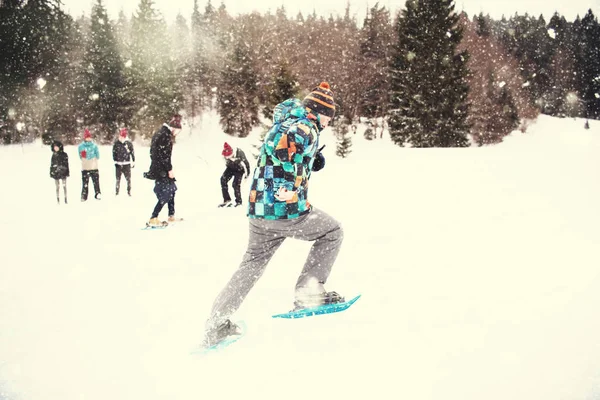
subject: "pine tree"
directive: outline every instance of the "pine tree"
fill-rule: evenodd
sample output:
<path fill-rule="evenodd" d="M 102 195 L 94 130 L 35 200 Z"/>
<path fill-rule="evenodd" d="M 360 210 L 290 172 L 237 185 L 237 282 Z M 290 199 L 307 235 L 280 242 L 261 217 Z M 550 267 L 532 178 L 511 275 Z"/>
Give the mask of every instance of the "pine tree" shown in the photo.
<path fill-rule="evenodd" d="M 293 73 L 288 62 L 282 59 L 276 66 L 276 73 L 268 87 L 267 103 L 263 109 L 263 114 L 265 118 L 271 120 L 273 116 L 273 109 L 276 105 L 285 100 L 294 97 L 298 92 L 298 85 L 297 78 Z"/>
<path fill-rule="evenodd" d="M 60 64 L 56 78 L 47 84 L 51 101 L 49 112 L 48 121 L 45 132 L 46 140 L 58 139 L 67 144 L 75 144 L 80 138 L 80 125 L 84 120 L 84 110 L 82 106 L 86 101 L 85 79 L 84 74 L 85 70 L 83 66 L 86 41 L 83 34 L 81 25 L 65 15 L 65 21 L 69 27 L 69 34 L 64 37 L 65 50 L 59 59 Z"/>
<path fill-rule="evenodd" d="M 131 24 L 123 10 L 121 10 L 118 15 L 117 21 L 114 25 L 114 35 L 116 40 L 117 40 L 119 52 L 126 63 L 129 59 L 129 52 L 131 32 Z"/>
<path fill-rule="evenodd" d="M 61 57 L 64 52 L 68 27 L 66 15 L 60 10 L 59 3 L 55 0 L 38 0 L 34 1 L 6 0 L 0 3 L 0 76 L 0 123 L 3 127 L 5 141 L 18 141 L 26 137 L 30 139 L 41 134 L 46 129 L 51 101 L 49 96 L 50 87 L 45 85 L 54 81 L 57 75 Z"/>
<path fill-rule="evenodd" d="M 512 56 L 503 51 L 497 40 L 491 35 L 482 34 L 478 21 L 471 22 L 463 15 L 461 19 L 461 26 L 463 30 L 463 39 L 458 48 L 469 52 L 469 60 L 467 66 L 471 72 L 468 77 L 469 90 L 468 99 L 470 106 L 467 120 L 471 129 L 470 132 L 475 142 L 480 145 L 499 143 L 523 121 L 523 128 L 529 119 L 534 119 L 537 115 L 537 110 L 533 105 L 529 93 L 523 89 L 524 80 L 520 73 L 518 61 Z"/>
<path fill-rule="evenodd" d="M 335 92 L 334 92 L 338 110 L 338 114 L 343 116 L 351 121 L 360 114 L 360 106 L 365 83 L 362 78 L 362 72 L 364 68 L 363 58 L 360 52 L 360 37 L 358 28 L 355 19 L 351 18 L 350 13 L 350 5 L 348 1 L 346 7 L 344 17 L 337 21 L 337 35 L 336 47 L 342 51 L 332 51 L 333 61 L 337 67 L 336 70 L 336 80 L 331 82 L 334 86 Z M 379 94 L 380 99 L 387 101 L 387 96 Z M 384 64 L 383 70 L 387 69 Z"/>
<path fill-rule="evenodd" d="M 101 133 L 103 142 L 110 142 L 114 139 L 119 123 L 129 124 L 131 118 L 129 112 L 130 108 L 125 96 L 125 89 L 126 83 L 123 71 L 123 63 L 119 53 L 118 46 L 113 27 L 109 19 L 105 8 L 101 0 L 96 0 L 91 16 L 91 28 L 89 41 L 84 58 L 86 101 L 84 105 L 85 114 L 83 123 L 88 127 L 93 126 Z"/>
<path fill-rule="evenodd" d="M 349 127 L 348 120 L 344 118 L 340 121 L 339 121 L 335 128 L 337 140 L 336 147 L 336 155 L 340 157 L 345 158 L 353 151 L 351 150 L 352 144 L 352 136 L 349 135 Z"/>
<path fill-rule="evenodd" d="M 193 61 L 192 60 L 192 48 L 190 30 L 184 17 L 178 13 L 174 24 L 171 28 L 170 33 L 170 58 L 172 67 L 170 70 L 172 77 L 171 81 L 173 85 L 172 91 L 175 103 L 179 104 L 181 108 L 184 108 L 190 94 L 188 88 L 188 78 L 191 74 Z"/>
<path fill-rule="evenodd" d="M 15 128 L 15 122 L 13 118 L 15 115 L 15 107 L 18 96 L 18 88 L 26 84 L 27 80 L 26 70 L 24 66 L 25 61 L 23 33 L 23 13 L 21 7 L 21 0 L 12 0 L 0 2 L 0 54 L 3 54 L 0 58 L 0 92 L 0 122 L 3 137 L 0 137 L 0 143 L 5 142 L 9 144 L 11 133 Z"/>
<path fill-rule="evenodd" d="M 224 132 L 233 136 L 244 137 L 248 136 L 252 128 L 258 124 L 258 89 L 256 83 L 257 79 L 252 60 L 247 47 L 244 41 L 244 35 L 242 31 L 225 68 L 222 73 L 222 83 L 219 91 L 218 102 L 218 106 L 220 117 L 220 122 Z"/>
<path fill-rule="evenodd" d="M 133 109 L 132 128 L 146 138 L 151 137 L 157 128 L 171 117 L 174 113 L 178 113 L 183 108 L 182 97 L 175 72 L 175 62 L 170 58 L 168 36 L 165 22 L 159 12 L 155 10 L 153 0 L 140 0 L 137 11 L 132 20 L 131 39 L 131 67 L 127 68 L 128 78 L 128 95 L 134 102 Z"/>
<path fill-rule="evenodd" d="M 369 118 L 376 118 L 385 115 L 388 104 L 388 97 L 382 94 L 389 93 L 389 70 L 388 66 L 390 61 L 389 50 L 392 40 L 392 36 L 389 11 L 384 7 L 380 8 L 377 4 L 371 8 L 369 14 L 365 19 L 361 34 L 363 38 L 360 44 L 360 52 L 362 57 L 361 90 L 360 94 L 361 108 L 361 116 Z"/>
<path fill-rule="evenodd" d="M 492 32 L 491 21 L 491 19 L 488 14 L 484 16 L 483 13 L 478 14 L 480 15 L 474 17 L 474 20 L 477 26 L 477 30 L 476 31 L 478 35 L 479 36 L 483 37 L 487 37 L 491 36 Z"/>
<path fill-rule="evenodd" d="M 497 102 L 501 106 L 502 118 L 498 122 L 499 130 L 503 132 L 511 132 L 519 126 L 520 119 L 517 107 L 514 100 L 512 95 L 507 86 L 500 87 Z"/>
<path fill-rule="evenodd" d="M 468 55 L 467 51 L 457 52 L 457 47 L 462 37 L 462 30 L 458 25 L 459 18 L 454 12 L 454 2 L 449 0 L 409 0 L 397 23 L 398 42 L 395 47 L 392 64 L 391 97 L 389 123 L 390 136 L 396 144 L 403 145 L 406 141 L 415 147 L 465 147 L 469 145 L 467 136 L 469 129 L 466 119 L 468 108 L 467 102 L 468 88 L 466 80 Z"/>
<path fill-rule="evenodd" d="M 551 115 L 563 117 L 569 115 L 570 104 L 578 97 L 576 92 L 575 54 L 572 39 L 572 31 L 565 18 L 555 13 L 551 19 L 548 26 L 549 31 L 552 32 L 552 53 L 549 72 L 551 89 L 548 92 L 545 99 L 546 105 L 545 112 Z M 579 103 L 578 98 L 576 103 Z"/>
<path fill-rule="evenodd" d="M 532 101 L 540 110 L 544 111 L 547 105 L 546 99 L 551 88 L 549 75 L 552 50 L 552 45 L 544 18 L 533 18 L 526 13 L 522 15 L 516 14 L 509 19 L 500 34 L 500 41 L 508 52 L 518 60 L 521 74 L 525 81 L 525 88 L 528 92 Z"/>
<path fill-rule="evenodd" d="M 579 45 L 577 57 L 577 73 L 579 78 L 578 87 L 580 95 L 584 105 L 584 117 L 596 119 L 600 118 L 600 79 L 598 78 L 600 75 L 600 26 L 591 8 L 578 25 L 576 29 L 576 41 Z"/>
<path fill-rule="evenodd" d="M 206 53 L 206 44 L 207 28 L 205 19 L 199 10 L 198 4 L 198 0 L 194 0 L 194 5 L 191 22 L 191 39 L 192 47 L 191 51 L 189 72 L 185 84 L 188 97 L 188 114 L 192 119 L 199 114 L 205 107 L 210 105 L 209 70 L 209 66 Z"/>

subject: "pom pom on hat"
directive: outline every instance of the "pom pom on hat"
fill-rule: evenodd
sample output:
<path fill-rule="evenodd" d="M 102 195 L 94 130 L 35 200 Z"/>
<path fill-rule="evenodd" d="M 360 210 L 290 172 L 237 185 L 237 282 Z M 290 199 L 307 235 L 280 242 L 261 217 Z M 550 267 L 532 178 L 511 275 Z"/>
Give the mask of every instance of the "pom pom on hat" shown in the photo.
<path fill-rule="evenodd" d="M 224 143 L 224 147 L 222 153 L 222 154 L 224 157 L 228 157 L 232 155 L 233 154 L 233 150 L 231 146 L 226 142 Z"/>
<path fill-rule="evenodd" d="M 84 139 L 92 138 L 92 135 L 90 131 L 86 128 L 84 131 Z"/>
<path fill-rule="evenodd" d="M 333 118 L 335 114 L 335 103 L 333 97 L 333 93 L 330 89 L 328 82 L 321 82 L 319 86 L 315 88 L 304 98 L 303 103 L 304 106 L 309 108 L 316 113 L 324 115 Z"/>
<path fill-rule="evenodd" d="M 128 132 L 127 128 L 121 128 L 120 131 L 119 136 L 123 138 L 126 138 L 128 133 Z"/>
<path fill-rule="evenodd" d="M 182 120 L 182 116 L 179 114 L 175 114 L 172 118 L 168 124 L 171 128 L 180 129 L 182 129 L 181 120 Z"/>

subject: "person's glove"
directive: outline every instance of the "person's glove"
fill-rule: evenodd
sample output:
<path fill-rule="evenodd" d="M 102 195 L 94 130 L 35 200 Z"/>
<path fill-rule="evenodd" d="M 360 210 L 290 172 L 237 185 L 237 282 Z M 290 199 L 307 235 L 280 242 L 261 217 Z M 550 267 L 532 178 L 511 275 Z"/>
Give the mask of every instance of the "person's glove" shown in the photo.
<path fill-rule="evenodd" d="M 132 169 L 135 168 L 135 162 L 133 162 L 132 161 L 131 166 Z"/>
<path fill-rule="evenodd" d="M 280 201 L 288 201 L 292 199 L 296 193 L 295 191 L 291 191 L 287 189 L 284 187 L 280 187 L 276 194 L 275 193 L 275 198 Z"/>
<path fill-rule="evenodd" d="M 325 164 L 325 158 L 322 154 L 321 151 L 325 148 L 324 144 L 318 151 L 315 155 L 315 157 L 313 163 L 312 171 L 318 171 L 324 168 Z"/>
<path fill-rule="evenodd" d="M 86 150 L 82 150 L 80 153 L 80 155 L 82 159 L 86 158 L 87 153 Z"/>

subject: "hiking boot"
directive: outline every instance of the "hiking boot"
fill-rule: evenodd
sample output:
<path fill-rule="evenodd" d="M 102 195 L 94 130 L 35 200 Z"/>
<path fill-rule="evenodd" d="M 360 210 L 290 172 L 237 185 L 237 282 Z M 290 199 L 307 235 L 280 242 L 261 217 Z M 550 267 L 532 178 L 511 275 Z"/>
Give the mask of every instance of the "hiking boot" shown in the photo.
<path fill-rule="evenodd" d="M 219 208 L 227 207 L 231 207 L 232 206 L 232 202 L 229 200 L 230 201 L 226 201 L 218 205 Z"/>
<path fill-rule="evenodd" d="M 97 193 L 95 196 L 96 201 L 97 200 L 101 200 L 101 193 Z"/>
<path fill-rule="evenodd" d="M 300 294 L 296 293 L 294 304 L 295 308 L 294 310 L 317 307 L 324 305 L 344 302 L 345 298 L 334 291 L 329 292 L 325 292 L 309 294 L 310 293 Z"/>
<path fill-rule="evenodd" d="M 233 207 L 237 207 L 242 206 L 242 202 L 236 202 L 235 206 Z"/>
<path fill-rule="evenodd" d="M 167 222 L 165 221 L 159 221 L 159 219 L 157 218 L 151 218 L 147 224 L 147 225 L 152 227 L 163 226 L 167 224 Z"/>
<path fill-rule="evenodd" d="M 242 334 L 242 330 L 239 326 L 227 319 L 219 325 L 213 328 L 206 331 L 202 346 L 206 348 L 216 345 L 224 339 L 230 336 L 240 335 Z"/>
<path fill-rule="evenodd" d="M 167 221 L 170 223 L 175 222 L 183 221 L 183 218 L 178 218 L 174 216 L 169 216 Z"/>

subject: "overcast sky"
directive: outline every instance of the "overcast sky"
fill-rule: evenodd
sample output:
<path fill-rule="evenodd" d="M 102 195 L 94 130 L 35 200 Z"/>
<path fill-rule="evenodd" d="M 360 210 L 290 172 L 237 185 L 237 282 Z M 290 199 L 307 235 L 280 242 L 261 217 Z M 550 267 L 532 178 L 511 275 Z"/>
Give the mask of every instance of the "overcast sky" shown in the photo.
<path fill-rule="evenodd" d="M 537 16 L 542 13 L 547 21 L 556 10 L 571 22 L 578 15 L 582 16 L 591 8 L 596 16 L 600 16 L 600 0 L 459 0 L 455 2 L 457 10 L 465 10 L 470 16 L 482 12 L 498 19 L 503 15 L 510 16 L 516 12 L 520 14 L 528 13 Z M 310 14 L 314 10 L 320 15 L 338 14 L 343 15 L 348 0 L 304 0 L 297 2 L 278 0 L 223 0 L 230 14 L 246 13 L 256 10 L 262 13 L 268 10 L 274 10 L 284 3 L 289 16 L 295 16 L 301 8 L 304 15 Z M 194 0 L 154 0 L 155 6 L 167 20 L 172 21 L 179 12 L 189 21 L 193 6 Z M 116 18 L 121 8 L 129 17 L 136 9 L 140 0 L 102 0 L 111 18 Z M 78 16 L 84 13 L 88 15 L 95 0 L 61 0 L 65 10 L 73 15 Z M 365 14 L 365 10 L 375 4 L 376 0 L 349 0 L 351 14 L 357 17 L 357 21 L 361 24 Z M 378 2 L 394 12 L 404 7 L 405 0 L 382 0 Z M 203 10 L 208 0 L 198 0 L 199 8 Z M 218 6 L 222 0 L 212 0 L 213 6 Z"/>

